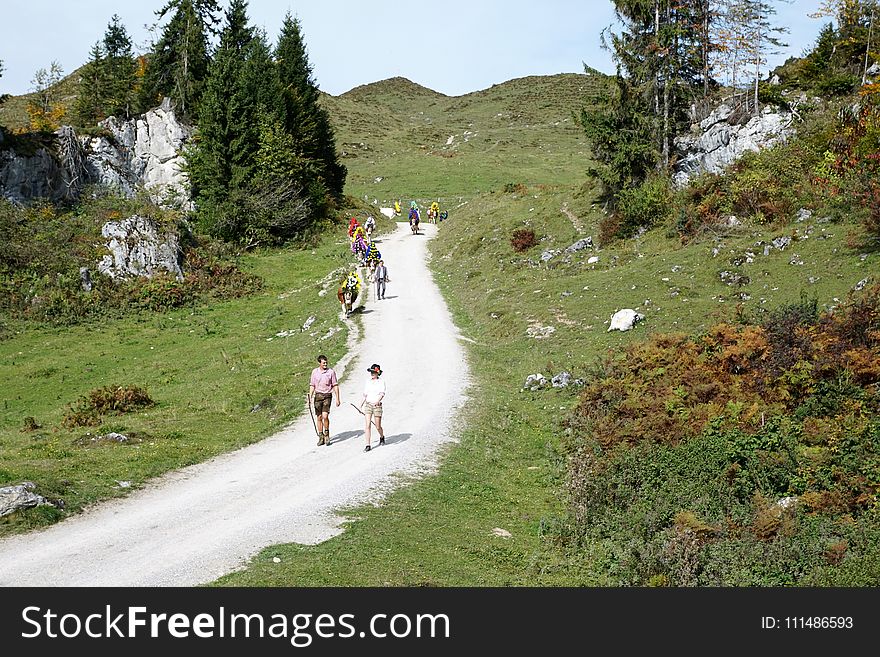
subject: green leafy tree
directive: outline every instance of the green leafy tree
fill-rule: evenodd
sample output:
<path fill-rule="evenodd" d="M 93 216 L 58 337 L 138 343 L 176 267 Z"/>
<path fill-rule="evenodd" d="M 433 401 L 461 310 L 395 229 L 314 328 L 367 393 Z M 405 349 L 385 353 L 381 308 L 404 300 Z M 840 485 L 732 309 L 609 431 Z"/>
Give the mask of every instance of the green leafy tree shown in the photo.
<path fill-rule="evenodd" d="M 285 91 L 285 126 L 293 138 L 299 153 L 315 162 L 319 174 L 333 198 L 341 199 L 347 171 L 339 161 L 336 150 L 335 135 L 328 113 L 319 103 L 320 93 L 314 80 L 305 47 L 299 22 L 288 13 L 284 19 L 275 52 L 280 81 Z"/>
<path fill-rule="evenodd" d="M 29 118 L 29 126 L 31 130 L 51 132 L 58 128 L 66 111 L 65 106 L 57 99 L 57 86 L 63 77 L 63 69 L 57 61 L 52 61 L 48 70 L 43 68 L 38 69 L 31 81 L 34 96 L 28 103 L 26 108 Z"/>
<path fill-rule="evenodd" d="M 165 6 L 156 12 L 158 20 L 171 16 L 160 37 L 148 56 L 145 72 L 139 95 L 139 105 L 141 110 L 145 111 L 157 105 L 163 97 L 170 97 L 176 109 L 184 117 L 198 117 L 198 106 L 209 67 L 208 38 L 214 32 L 220 10 L 216 0 L 169 0 Z"/>
<path fill-rule="evenodd" d="M 104 50 L 101 43 L 97 41 L 92 48 L 89 60 L 83 68 L 78 87 L 77 99 L 74 106 L 74 113 L 75 119 L 80 126 L 89 126 L 94 125 L 107 116 L 106 105 L 108 90 L 106 74 Z"/>

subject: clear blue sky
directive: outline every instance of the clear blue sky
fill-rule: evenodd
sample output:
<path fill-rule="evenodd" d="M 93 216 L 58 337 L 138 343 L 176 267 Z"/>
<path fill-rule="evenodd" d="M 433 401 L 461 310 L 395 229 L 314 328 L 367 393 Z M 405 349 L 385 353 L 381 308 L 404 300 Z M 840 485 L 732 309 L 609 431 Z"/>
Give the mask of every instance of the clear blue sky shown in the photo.
<path fill-rule="evenodd" d="M 322 90 L 335 96 L 359 85 L 399 76 L 448 95 L 461 95 L 518 77 L 583 71 L 583 62 L 610 74 L 615 69 L 609 54 L 600 48 L 599 32 L 614 21 L 610 0 L 370 0 L 250 0 L 248 14 L 253 24 L 264 28 L 273 44 L 287 10 L 300 19 L 316 81 Z M 4 64 L 0 93 L 22 94 L 30 91 L 34 73 L 56 59 L 66 75 L 86 62 L 91 45 L 102 38 L 111 16 L 118 12 L 139 53 L 146 50 L 152 37 L 145 26 L 155 22 L 154 11 L 164 5 L 165 0 L 4 0 L 0 21 L 0 59 Z M 791 55 L 799 55 L 814 42 L 823 22 L 806 16 L 819 5 L 819 0 L 796 0 L 790 4 L 779 4 L 776 22 L 790 29 L 783 39 L 791 45 L 770 61 L 773 66 Z"/>

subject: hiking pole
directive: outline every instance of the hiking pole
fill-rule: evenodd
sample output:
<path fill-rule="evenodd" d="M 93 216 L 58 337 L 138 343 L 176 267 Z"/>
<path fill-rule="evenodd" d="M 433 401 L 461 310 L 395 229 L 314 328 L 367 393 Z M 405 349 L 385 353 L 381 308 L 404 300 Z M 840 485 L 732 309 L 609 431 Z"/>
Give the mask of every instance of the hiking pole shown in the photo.
<path fill-rule="evenodd" d="M 354 405 L 355 404 L 351 403 L 349 404 L 356 409 L 361 415 L 365 416 L 365 414 L 359 407 Z M 371 418 L 371 422 L 379 431 L 379 428 L 375 421 L 375 420 L 372 415 Z"/>
<path fill-rule="evenodd" d="M 312 408 L 311 396 L 307 392 L 307 405 L 309 409 L 310 417 L 312 420 L 313 424 L 316 434 L 318 434 L 316 423 Z"/>

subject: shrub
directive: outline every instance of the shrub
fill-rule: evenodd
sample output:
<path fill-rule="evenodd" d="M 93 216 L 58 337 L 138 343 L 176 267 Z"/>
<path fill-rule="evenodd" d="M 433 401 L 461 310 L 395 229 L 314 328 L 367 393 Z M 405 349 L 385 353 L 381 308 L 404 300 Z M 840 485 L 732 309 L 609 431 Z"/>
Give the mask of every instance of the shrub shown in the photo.
<path fill-rule="evenodd" d="M 879 554 L 858 537 L 879 532 L 880 466 L 880 285 L 830 313 L 818 314 L 815 300 L 802 300 L 773 312 L 761 325 L 718 325 L 701 336 L 655 335 L 645 342 L 628 346 L 623 357 L 609 358 L 585 387 L 577 406 L 566 422 L 567 484 L 574 532 L 569 541 L 601 543 L 614 567 L 605 574 L 619 585 L 724 586 L 767 586 L 800 585 L 812 581 L 843 581 L 864 585 L 875 580 Z M 857 570 L 851 564 L 867 556 L 875 559 L 871 567 Z"/>
<path fill-rule="evenodd" d="M 621 223 L 617 232 L 618 237 L 629 237 L 642 227 L 650 227 L 664 221 L 669 217 L 672 203 L 672 195 L 669 180 L 661 176 L 653 176 L 639 186 L 623 189 L 618 193 L 616 212 Z"/>
<path fill-rule="evenodd" d="M 503 189 L 503 193 L 516 194 L 523 195 L 527 193 L 527 188 L 524 184 L 520 183 L 506 183 Z"/>
<path fill-rule="evenodd" d="M 513 231 L 511 239 L 511 245 L 515 252 L 523 252 L 535 246 L 537 243 L 536 237 L 534 231 L 530 229 L 518 229 Z"/>
<path fill-rule="evenodd" d="M 134 385 L 125 386 L 117 385 L 113 385 L 105 387 L 94 389 L 70 406 L 62 421 L 63 426 L 70 428 L 81 426 L 93 426 L 101 424 L 101 415 L 112 414 L 122 414 L 151 406 L 155 403 L 144 388 Z"/>

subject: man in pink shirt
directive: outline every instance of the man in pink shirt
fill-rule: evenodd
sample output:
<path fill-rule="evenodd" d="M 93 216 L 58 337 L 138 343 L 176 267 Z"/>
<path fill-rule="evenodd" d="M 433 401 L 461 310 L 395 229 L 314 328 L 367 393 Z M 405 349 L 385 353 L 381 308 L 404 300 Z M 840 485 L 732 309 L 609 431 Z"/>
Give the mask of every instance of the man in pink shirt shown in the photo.
<path fill-rule="evenodd" d="M 318 366 L 312 370 L 309 387 L 309 403 L 313 403 L 316 419 L 318 439 L 318 446 L 330 444 L 329 415 L 333 394 L 335 390 L 336 406 L 340 406 L 340 393 L 337 378 L 335 371 L 328 366 L 328 358 L 322 354 L 317 357 Z"/>

